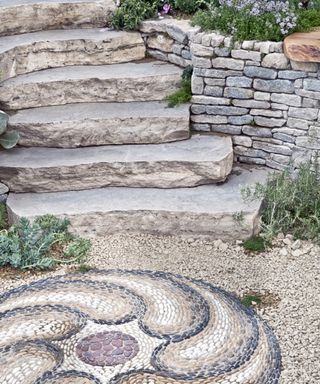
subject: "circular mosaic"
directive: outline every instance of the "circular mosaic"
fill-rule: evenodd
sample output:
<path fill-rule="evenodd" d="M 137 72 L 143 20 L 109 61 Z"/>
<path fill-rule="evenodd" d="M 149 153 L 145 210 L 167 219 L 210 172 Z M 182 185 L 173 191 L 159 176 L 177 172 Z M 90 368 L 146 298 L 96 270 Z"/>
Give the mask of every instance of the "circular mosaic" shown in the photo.
<path fill-rule="evenodd" d="M 82 274 L 72 274 L 39 281 L 10 291 L 0 296 L 0 375 L 2 384 L 189 384 L 275 384 L 279 382 L 281 360 L 278 344 L 269 327 L 253 311 L 242 306 L 238 300 L 222 290 L 204 282 L 166 273 L 147 271 L 95 270 Z"/>

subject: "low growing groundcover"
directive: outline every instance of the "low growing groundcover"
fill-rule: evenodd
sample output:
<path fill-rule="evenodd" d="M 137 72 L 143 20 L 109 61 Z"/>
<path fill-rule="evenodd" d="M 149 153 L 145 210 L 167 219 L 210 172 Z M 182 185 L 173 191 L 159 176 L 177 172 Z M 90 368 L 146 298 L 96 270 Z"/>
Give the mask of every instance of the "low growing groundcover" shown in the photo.
<path fill-rule="evenodd" d="M 289 34 L 299 31 L 309 31 L 320 25 L 320 0 L 309 1 L 305 0 L 258 0 L 161 0 L 122 0 L 120 5 L 113 15 L 112 25 L 115 29 L 136 30 L 144 19 L 170 15 L 177 17 L 182 17 L 186 15 L 192 18 L 192 23 L 199 26 L 205 31 L 214 30 L 224 34 L 233 36 L 234 40 L 240 41 L 247 40 L 260 40 L 281 41 Z"/>

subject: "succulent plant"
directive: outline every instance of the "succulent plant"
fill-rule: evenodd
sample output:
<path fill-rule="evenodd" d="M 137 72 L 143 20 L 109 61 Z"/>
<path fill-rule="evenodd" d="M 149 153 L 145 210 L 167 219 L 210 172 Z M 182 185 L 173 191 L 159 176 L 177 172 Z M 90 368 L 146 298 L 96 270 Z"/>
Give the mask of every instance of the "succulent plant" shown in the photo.
<path fill-rule="evenodd" d="M 0 146 L 1 146 L 5 149 L 9 149 L 15 146 L 19 140 L 19 136 L 18 132 L 14 131 L 11 131 L 7 132 L 7 128 L 9 117 L 5 112 L 1 111 L 0 112 Z"/>

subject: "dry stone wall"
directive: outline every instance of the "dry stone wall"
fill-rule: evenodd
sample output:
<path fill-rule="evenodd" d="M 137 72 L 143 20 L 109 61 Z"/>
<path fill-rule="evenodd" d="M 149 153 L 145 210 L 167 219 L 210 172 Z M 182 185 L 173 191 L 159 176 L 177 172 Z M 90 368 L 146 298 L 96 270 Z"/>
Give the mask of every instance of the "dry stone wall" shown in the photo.
<path fill-rule="evenodd" d="M 265 165 L 277 169 L 283 169 L 293 160 L 296 165 L 320 151 L 320 64 L 299 62 L 288 59 L 283 52 L 283 43 L 247 41 L 241 43 L 233 43 L 231 38 L 215 33 L 202 33 L 198 27 L 191 27 L 187 20 L 164 19 L 144 22 L 141 31 L 150 56 L 185 67 L 192 64 L 194 70 L 192 80 L 191 126 L 193 130 L 200 132 L 212 132 L 232 136 L 236 160 L 241 162 Z"/>

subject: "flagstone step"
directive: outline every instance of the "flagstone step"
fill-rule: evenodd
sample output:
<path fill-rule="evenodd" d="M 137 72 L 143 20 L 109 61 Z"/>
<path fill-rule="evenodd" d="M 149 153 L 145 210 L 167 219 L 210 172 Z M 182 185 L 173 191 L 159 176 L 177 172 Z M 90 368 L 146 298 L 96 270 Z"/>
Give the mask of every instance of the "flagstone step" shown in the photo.
<path fill-rule="evenodd" d="M 231 138 L 227 137 L 195 135 L 189 140 L 172 143 L 149 145 L 131 145 L 92 147 L 71 149 L 41 148 L 15 148 L 1 155 L 0 172 L 0 178 L 9 188 L 13 192 L 42 192 L 80 190 L 110 186 L 151 187 L 165 188 L 188 187 L 216 182 L 224 181 L 231 171 L 233 160 L 233 154 Z"/>
<path fill-rule="evenodd" d="M 213 238 L 227 240 L 250 238 L 258 230 L 260 201 L 252 202 L 244 202 L 241 196 L 241 188 L 248 185 L 252 185 L 256 182 L 262 182 L 266 179 L 267 173 L 266 169 L 248 168 L 236 168 L 226 183 L 217 185 L 209 185 L 189 188 L 166 189 L 113 187 L 73 192 L 45 193 L 10 194 L 8 200 L 9 219 L 12 224 L 22 217 L 33 219 L 38 216 L 49 214 L 68 217 L 71 221 L 74 232 L 83 235 L 107 235 L 119 232 L 151 233 L 172 235 L 176 234 L 199 235 L 207 235 Z"/>
<path fill-rule="evenodd" d="M 0 36 L 24 33 L 43 30 L 65 28 L 104 27 L 110 19 L 112 14 L 116 7 L 114 0 L 0 0 Z"/>
<path fill-rule="evenodd" d="M 92 66 L 73 66 L 49 69 L 22 75 L 7 80 L 0 83 L 0 105 L 2 109 L 15 110 L 45 106 L 84 102 L 121 102 L 162 100 L 177 90 L 181 81 L 182 69 L 176 66 L 157 61 L 145 61 L 137 63 L 128 63 Z"/>
<path fill-rule="evenodd" d="M 14 76 L 44 69 L 72 65 L 92 65 L 111 64 L 141 60 L 145 58 L 145 46 L 140 33 L 120 31 L 111 31 L 107 29 L 73 29 L 69 30 L 54 30 L 30 33 L 19 35 L 9 36 L 0 38 L 0 56 L 1 68 L 0 79 L 3 80 Z"/>
<path fill-rule="evenodd" d="M 43 107 L 19 111 L 9 119 L 9 129 L 19 130 L 20 136 L 19 144 L 23 146 L 72 148 L 73 147 L 113 144 L 152 144 L 182 140 L 189 138 L 189 105 L 185 104 L 174 108 L 168 108 L 166 102 L 150 102 L 112 103 L 87 103 L 71 104 L 60 106 Z"/>

